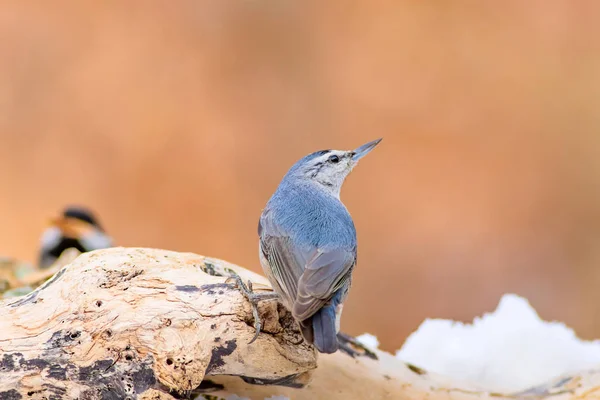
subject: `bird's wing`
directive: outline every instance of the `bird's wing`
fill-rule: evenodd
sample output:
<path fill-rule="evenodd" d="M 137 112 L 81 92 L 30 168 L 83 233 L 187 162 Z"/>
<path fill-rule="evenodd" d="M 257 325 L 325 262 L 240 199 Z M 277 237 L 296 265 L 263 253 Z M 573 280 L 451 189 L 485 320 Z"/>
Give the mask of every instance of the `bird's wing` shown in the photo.
<path fill-rule="evenodd" d="M 337 291 L 344 287 L 349 281 L 351 275 L 351 271 L 356 262 L 356 249 L 338 248 L 329 249 L 318 249 L 312 258 L 308 261 L 302 274 L 298 282 L 298 290 L 292 313 L 295 318 L 301 321 L 305 320 L 313 315 L 328 302 L 330 301 Z"/>
<path fill-rule="evenodd" d="M 260 248 L 264 257 L 269 263 L 271 275 L 276 281 L 282 292 L 280 295 L 287 297 L 287 303 L 292 305 L 297 295 L 298 285 L 298 281 L 303 272 L 306 261 L 310 256 L 305 253 L 294 246 L 290 237 L 273 219 L 272 213 L 267 209 L 263 213 L 260 219 L 258 229 L 260 240 Z"/>
<path fill-rule="evenodd" d="M 260 240 L 260 247 L 264 257 L 269 263 L 272 275 L 288 300 L 287 304 L 293 304 L 292 314 L 297 320 L 302 321 L 309 318 L 314 314 L 334 296 L 336 292 L 346 284 L 350 278 L 350 273 L 356 261 L 356 248 L 337 247 L 333 248 L 322 248 L 306 245 L 301 248 L 293 243 L 288 233 L 274 221 L 272 213 L 267 208 L 261 216 L 258 229 Z"/>

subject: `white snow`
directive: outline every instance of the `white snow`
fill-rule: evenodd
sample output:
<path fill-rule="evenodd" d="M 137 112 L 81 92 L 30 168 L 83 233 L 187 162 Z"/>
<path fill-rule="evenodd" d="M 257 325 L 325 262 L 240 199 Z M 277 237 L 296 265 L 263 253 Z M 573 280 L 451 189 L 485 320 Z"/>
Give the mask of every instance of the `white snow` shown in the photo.
<path fill-rule="evenodd" d="M 374 350 L 378 349 L 379 345 L 379 341 L 375 335 L 369 333 L 365 333 L 361 335 L 356 337 L 356 340 L 366 347 L 370 349 L 370 350 Z"/>
<path fill-rule="evenodd" d="M 472 324 L 465 324 L 448 320 L 434 319 L 425 320 L 420 326 L 417 331 L 410 335 L 396 356 L 402 360 L 436 373 L 462 380 L 468 380 L 490 391 L 505 392 L 514 392 L 527 389 L 545 383 L 558 376 L 600 366 L 600 341 L 581 341 L 571 329 L 559 322 L 546 322 L 541 319 L 525 298 L 512 294 L 507 294 L 502 297 L 496 310 L 479 318 L 475 318 Z"/>

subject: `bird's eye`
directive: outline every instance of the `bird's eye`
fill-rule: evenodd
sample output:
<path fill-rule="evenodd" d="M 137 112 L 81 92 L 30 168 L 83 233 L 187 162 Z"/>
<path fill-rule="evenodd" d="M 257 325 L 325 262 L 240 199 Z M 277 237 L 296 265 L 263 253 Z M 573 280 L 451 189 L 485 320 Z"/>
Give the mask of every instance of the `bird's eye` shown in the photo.
<path fill-rule="evenodd" d="M 338 163 L 339 161 L 339 157 L 336 155 L 331 155 L 328 160 L 329 162 L 334 163 Z"/>

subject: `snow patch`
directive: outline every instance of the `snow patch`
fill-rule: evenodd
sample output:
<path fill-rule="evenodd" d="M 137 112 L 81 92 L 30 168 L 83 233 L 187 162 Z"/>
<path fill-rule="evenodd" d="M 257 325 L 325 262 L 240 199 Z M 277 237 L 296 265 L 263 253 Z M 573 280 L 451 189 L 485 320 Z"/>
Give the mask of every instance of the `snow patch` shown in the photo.
<path fill-rule="evenodd" d="M 449 320 L 427 319 L 419 326 L 418 330 L 410 335 L 396 355 L 401 360 L 433 372 L 453 378 L 471 381 L 490 391 L 505 392 L 521 391 L 547 382 L 561 375 L 575 372 L 600 366 L 600 341 L 583 341 L 578 338 L 573 330 L 559 322 L 546 322 L 541 319 L 525 298 L 512 294 L 505 294 L 495 311 L 474 319 L 473 324 L 465 324 Z"/>
<path fill-rule="evenodd" d="M 376 350 L 379 346 L 379 342 L 376 336 L 369 333 L 365 333 L 361 335 L 356 337 L 356 340 L 362 344 L 364 346 L 371 350 Z"/>

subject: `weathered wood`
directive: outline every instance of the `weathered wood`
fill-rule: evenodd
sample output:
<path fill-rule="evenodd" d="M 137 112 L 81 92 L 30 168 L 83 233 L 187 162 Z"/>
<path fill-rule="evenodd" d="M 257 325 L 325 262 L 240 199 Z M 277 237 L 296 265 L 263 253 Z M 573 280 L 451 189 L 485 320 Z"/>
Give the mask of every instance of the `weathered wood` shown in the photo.
<path fill-rule="evenodd" d="M 26 398 L 48 398 L 54 396 L 69 398 L 135 398 L 150 389 L 183 394 L 199 386 L 205 375 L 227 374 L 262 379 L 278 379 L 289 376 L 291 382 L 300 381 L 316 367 L 316 355 L 313 348 L 303 343 L 290 314 L 275 302 L 263 303 L 260 310 L 264 320 L 264 332 L 253 345 L 247 345 L 253 334 L 250 306 L 237 289 L 216 274 L 228 274 L 227 269 L 235 270 L 243 277 L 257 282 L 255 289 L 260 287 L 261 277 L 238 267 L 194 255 L 155 250 L 114 248 L 85 254 L 66 266 L 34 292 L 22 297 L 0 302 L 0 399 L 12 390 Z"/>
<path fill-rule="evenodd" d="M 318 355 L 312 347 L 305 344 L 291 316 L 278 302 L 264 302 L 259 306 L 264 329 L 255 343 L 247 345 L 254 333 L 251 308 L 239 291 L 224 278 L 233 272 L 253 281 L 255 290 L 268 290 L 268 284 L 263 277 L 226 262 L 191 254 L 139 248 L 114 248 L 83 254 L 61 269 L 37 290 L 26 296 L 0 301 L 0 399 L 167 399 L 182 398 L 199 393 L 207 399 L 220 399 L 232 394 L 253 399 L 282 395 L 294 399 L 421 399 L 500 398 L 504 396 L 482 392 L 469 383 L 452 381 L 405 364 L 387 353 L 376 352 L 378 360 L 360 354 L 354 358 L 341 352 L 331 355 Z M 600 386 L 598 374 L 588 373 L 526 393 L 538 397 L 562 392 L 552 398 L 592 398 Z"/>

